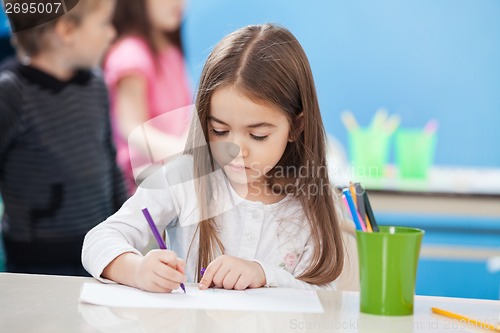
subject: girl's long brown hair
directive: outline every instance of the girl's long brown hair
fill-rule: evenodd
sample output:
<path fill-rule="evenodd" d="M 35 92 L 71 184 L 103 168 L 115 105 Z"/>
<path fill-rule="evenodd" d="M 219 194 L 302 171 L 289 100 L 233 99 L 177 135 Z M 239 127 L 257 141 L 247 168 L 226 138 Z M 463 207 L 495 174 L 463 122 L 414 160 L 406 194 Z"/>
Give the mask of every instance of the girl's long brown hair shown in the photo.
<path fill-rule="evenodd" d="M 286 194 L 295 195 L 300 201 L 309 223 L 314 246 L 313 258 L 308 268 L 298 278 L 312 284 L 321 285 L 335 280 L 340 274 L 343 268 L 344 254 L 340 227 L 334 206 L 333 191 L 330 184 L 326 166 L 325 135 L 311 69 L 304 51 L 298 41 L 287 29 L 270 24 L 255 26 L 247 26 L 230 34 L 217 44 L 208 58 L 202 72 L 196 100 L 196 111 L 200 122 L 201 132 L 196 125 L 191 128 L 191 143 L 196 147 L 202 147 L 203 143 L 208 141 L 208 120 L 211 97 L 216 89 L 227 86 L 234 86 L 252 100 L 262 103 L 269 103 L 280 108 L 287 117 L 291 127 L 291 136 L 296 139 L 288 144 L 277 166 L 266 175 L 270 186 L 278 184 L 280 189 L 293 189 Z M 198 199 L 202 221 L 198 226 L 199 245 L 197 271 L 206 266 L 220 253 L 224 253 L 224 248 L 218 236 L 217 226 L 209 211 L 216 203 L 216 185 L 200 177 L 216 170 L 216 166 L 209 149 L 197 148 L 189 151 L 193 156 Z M 302 167 L 311 172 L 298 178 L 291 174 L 283 178 L 283 170 L 301 170 Z M 319 194 L 309 193 L 314 188 Z M 298 119 L 302 113 L 302 120 Z M 281 175 L 277 175 L 278 169 Z"/>
<path fill-rule="evenodd" d="M 152 27 L 147 15 L 146 5 L 145 0 L 117 0 L 113 17 L 113 24 L 117 33 L 116 39 L 118 40 L 124 36 L 133 35 L 143 38 L 154 55 L 158 54 L 158 50 L 153 40 Z M 172 32 L 165 32 L 165 35 L 171 43 L 183 51 L 180 28 Z"/>

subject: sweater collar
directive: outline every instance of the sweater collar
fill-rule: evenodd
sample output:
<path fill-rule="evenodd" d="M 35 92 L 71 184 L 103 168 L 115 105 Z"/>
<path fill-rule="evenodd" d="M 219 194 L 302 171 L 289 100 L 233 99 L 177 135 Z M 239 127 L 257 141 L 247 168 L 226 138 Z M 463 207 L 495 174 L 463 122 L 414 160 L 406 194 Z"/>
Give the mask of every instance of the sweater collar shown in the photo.
<path fill-rule="evenodd" d="M 70 85 L 84 85 L 88 83 L 91 78 L 91 72 L 88 70 L 77 70 L 73 76 L 69 79 L 64 81 L 57 78 L 50 74 L 35 67 L 28 65 L 24 65 L 20 63 L 17 63 L 16 68 L 19 73 L 27 80 L 32 83 L 41 87 L 41 88 L 49 90 L 55 93 L 59 93 L 66 87 Z"/>

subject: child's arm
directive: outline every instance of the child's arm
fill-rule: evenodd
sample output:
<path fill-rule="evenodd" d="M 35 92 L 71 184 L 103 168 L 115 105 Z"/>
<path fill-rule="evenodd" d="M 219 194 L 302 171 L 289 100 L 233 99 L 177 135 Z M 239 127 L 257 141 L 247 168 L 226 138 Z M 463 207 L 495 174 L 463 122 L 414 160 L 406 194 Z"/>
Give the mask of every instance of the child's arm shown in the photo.
<path fill-rule="evenodd" d="M 219 257 L 210 263 L 206 270 L 200 283 L 200 289 L 206 289 L 212 286 L 220 288 L 242 290 L 247 288 L 270 287 L 286 287 L 302 289 L 349 290 L 359 290 L 359 284 L 356 243 L 353 233 L 341 224 L 344 244 L 344 266 L 341 274 L 334 282 L 323 285 L 318 285 L 310 284 L 296 278 L 305 270 L 312 257 L 312 244 L 308 244 L 295 271 L 298 273 L 292 274 L 282 268 L 266 264 L 259 261 L 251 261 L 232 256 L 224 255 Z"/>
<path fill-rule="evenodd" d="M 256 261 L 251 261 L 232 256 L 223 255 L 211 262 L 207 268 L 200 283 L 200 289 L 203 290 L 213 286 L 220 288 L 228 289 L 243 290 L 248 288 L 271 287 L 284 287 L 302 289 L 321 289 L 332 290 L 336 289 L 335 282 L 320 286 L 307 283 L 297 279 L 298 278 L 282 268 Z"/>
<path fill-rule="evenodd" d="M 338 278 L 333 282 L 322 285 L 316 285 L 308 283 L 298 279 L 301 273 L 306 270 L 312 259 L 314 246 L 311 239 L 305 244 L 304 252 L 300 255 L 300 260 L 295 268 L 293 273 L 291 273 L 281 267 L 259 261 L 250 261 L 239 258 L 228 256 L 222 256 L 214 260 L 207 268 L 201 282 L 200 288 L 205 289 L 213 285 L 217 287 L 223 287 L 227 289 L 241 289 L 265 286 L 268 287 L 287 287 L 303 289 L 350 290 L 359 290 L 359 283 L 357 251 L 353 223 L 344 219 L 338 205 L 336 205 L 337 217 L 340 224 L 341 234 L 344 247 L 344 262 L 342 272 Z"/>
<path fill-rule="evenodd" d="M 114 95 L 114 109 L 116 129 L 122 138 L 146 157 L 151 151 L 156 161 L 172 156 L 183 150 L 188 130 L 182 138 L 166 134 L 147 124 L 158 113 L 152 111 L 157 102 L 151 98 L 151 92 L 156 89 L 155 84 L 165 84 L 156 80 L 160 76 L 157 71 L 161 70 L 145 41 L 135 37 L 126 37 L 117 42 L 110 50 L 104 65 L 104 70 L 107 83 Z M 164 113 L 161 117 L 176 117 L 178 111 Z M 148 147 L 145 143 L 143 130 L 147 133 Z"/>
<path fill-rule="evenodd" d="M 177 177 L 192 177 L 192 159 L 184 157 L 168 164 L 145 180 L 134 195 L 124 204 L 120 210 L 90 231 L 85 238 L 82 253 L 82 261 L 85 268 L 96 278 L 102 280 L 106 278 L 121 283 L 151 291 L 167 291 L 172 288 L 172 283 L 177 284 L 184 281 L 184 263 L 179 261 L 173 252 L 164 250 L 152 251 L 143 257 L 141 251 L 149 244 L 149 227 L 142 213 L 142 209 L 147 207 L 160 230 L 164 230 L 174 218 L 190 208 L 185 205 L 187 195 L 181 186 L 176 186 L 174 190 L 169 184 Z M 164 280 L 158 280 L 154 275 L 160 275 Z"/>
<path fill-rule="evenodd" d="M 276 267 L 265 263 L 259 262 L 265 273 L 266 280 L 265 287 L 283 287 L 303 289 L 343 290 L 359 290 L 359 281 L 357 263 L 357 252 L 355 238 L 349 233 L 344 230 L 342 234 L 344 245 L 344 262 L 342 272 L 338 278 L 333 282 L 322 285 L 316 285 L 308 283 L 298 279 L 298 277 L 307 267 L 311 261 L 313 248 L 312 243 L 307 245 L 305 250 L 293 274 L 280 267 Z"/>
<path fill-rule="evenodd" d="M 249 288 L 258 288 L 264 286 L 266 283 L 266 277 L 264 271 L 259 263 L 232 256 L 222 255 L 210 263 L 206 269 L 200 282 L 200 289 L 204 290 L 212 286 L 220 288 L 228 289 L 243 290 Z"/>
<path fill-rule="evenodd" d="M 148 96 L 146 79 L 138 75 L 128 75 L 120 80 L 117 84 L 116 101 L 117 128 L 121 136 L 126 139 L 136 149 L 140 151 L 146 156 L 151 152 L 156 156 L 168 157 L 178 154 L 183 148 L 187 139 L 188 131 L 181 137 L 169 135 L 157 129 L 149 124 L 151 115 L 148 109 L 147 96 Z M 134 135 L 142 125 L 147 135 L 147 143 L 143 135 Z M 176 114 L 177 110 L 172 113 L 166 114 L 161 117 L 168 117 Z"/>
<path fill-rule="evenodd" d="M 101 276 L 105 278 L 116 282 L 152 292 L 170 292 L 175 289 L 179 288 L 180 283 L 186 282 L 184 261 L 178 258 L 174 252 L 169 250 L 152 250 L 143 257 L 131 252 L 123 253 L 113 260 L 104 270 Z"/>

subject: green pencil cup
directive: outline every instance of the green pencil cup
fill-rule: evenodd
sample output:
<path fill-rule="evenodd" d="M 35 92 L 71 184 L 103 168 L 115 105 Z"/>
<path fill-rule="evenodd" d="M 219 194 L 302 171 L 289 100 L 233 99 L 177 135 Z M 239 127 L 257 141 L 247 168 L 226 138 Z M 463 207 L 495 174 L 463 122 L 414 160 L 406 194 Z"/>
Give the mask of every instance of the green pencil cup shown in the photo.
<path fill-rule="evenodd" d="M 354 174 L 358 179 L 369 178 L 382 178 L 385 174 L 385 168 L 388 161 L 389 151 L 390 135 L 382 131 L 375 131 L 371 129 L 363 128 L 359 128 L 350 132 L 349 133 L 349 143 L 350 153 Z"/>
<path fill-rule="evenodd" d="M 416 275 L 421 244 L 424 233 L 422 229 L 388 226 L 379 226 L 379 232 L 368 232 L 356 231 L 356 235 L 359 259 L 360 277 L 360 312 L 369 314 L 393 316 L 413 315 Z"/>
<path fill-rule="evenodd" d="M 428 176 L 428 172 L 433 162 L 436 147 L 437 137 L 435 133 L 427 133 L 421 130 L 411 129 L 400 129 L 397 133 L 395 139 L 396 156 L 395 157 L 399 172 L 400 178 L 419 179 L 426 179 Z"/>

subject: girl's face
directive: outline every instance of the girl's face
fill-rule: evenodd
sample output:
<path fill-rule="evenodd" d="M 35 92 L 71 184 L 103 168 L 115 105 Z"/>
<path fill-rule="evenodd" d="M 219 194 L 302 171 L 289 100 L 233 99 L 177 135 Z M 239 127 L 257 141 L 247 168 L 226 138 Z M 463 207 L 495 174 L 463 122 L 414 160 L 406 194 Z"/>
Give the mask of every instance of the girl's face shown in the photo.
<path fill-rule="evenodd" d="M 289 122 L 283 111 L 273 105 L 264 103 L 257 103 L 248 98 L 233 87 L 229 86 L 217 89 L 212 95 L 208 123 L 209 140 L 212 153 L 217 163 L 221 166 L 232 183 L 261 185 L 264 180 L 264 175 L 275 166 L 281 158 L 289 141 L 290 133 L 290 127 Z"/>
<path fill-rule="evenodd" d="M 149 19 L 152 25 L 155 29 L 167 32 L 171 32 L 176 31 L 179 27 L 181 23 L 183 13 L 184 5 L 184 0 L 146 0 L 146 8 Z"/>

